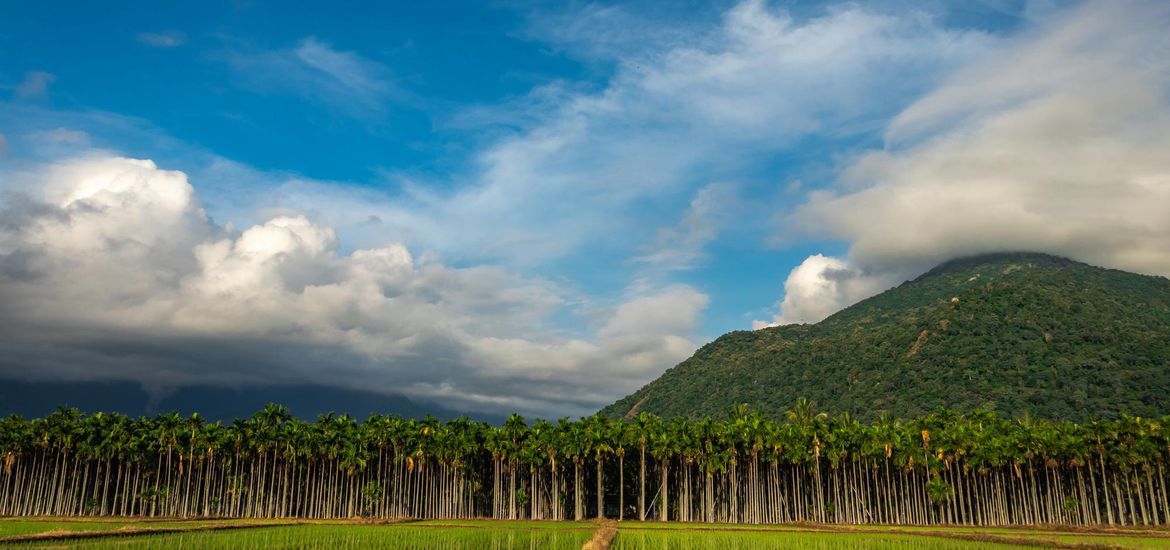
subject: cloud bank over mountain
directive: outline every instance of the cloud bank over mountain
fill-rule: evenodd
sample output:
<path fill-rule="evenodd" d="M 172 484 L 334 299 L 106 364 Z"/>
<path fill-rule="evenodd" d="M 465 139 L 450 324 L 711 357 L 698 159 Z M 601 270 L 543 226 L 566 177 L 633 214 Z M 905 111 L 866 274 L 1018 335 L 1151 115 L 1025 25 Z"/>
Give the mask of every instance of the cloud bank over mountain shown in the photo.
<path fill-rule="evenodd" d="M 783 219 L 789 230 L 850 243 L 845 258 L 812 257 L 790 274 L 778 313 L 771 323 L 813 322 L 948 258 L 1002 250 L 1024 250 L 1054 253 L 1098 265 L 1170 277 L 1170 122 L 1170 4 L 1150 2 L 1090 3 L 988 53 L 983 60 L 956 72 L 943 85 L 903 110 L 887 127 L 885 149 L 864 153 L 846 165 L 835 188 L 818 191 Z"/>

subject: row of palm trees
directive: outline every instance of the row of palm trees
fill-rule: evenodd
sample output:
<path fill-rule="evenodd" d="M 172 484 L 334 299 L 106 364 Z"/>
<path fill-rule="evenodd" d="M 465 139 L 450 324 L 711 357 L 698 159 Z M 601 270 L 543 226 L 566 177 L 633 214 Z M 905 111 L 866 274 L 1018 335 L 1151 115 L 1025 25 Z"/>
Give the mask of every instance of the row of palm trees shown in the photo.
<path fill-rule="evenodd" d="M 817 414 L 812 404 L 802 399 L 778 422 L 739 406 L 724 420 L 661 419 L 646 412 L 622 421 L 599 415 L 572 421 L 527 421 L 514 414 L 500 427 L 461 418 L 445 422 L 374 415 L 360 422 L 349 416 L 321 415 L 314 423 L 298 420 L 282 407 L 270 404 L 250 418 L 224 424 L 175 413 L 135 419 L 115 414 L 85 415 L 65 407 L 43 419 L 27 420 L 14 416 L 0 420 L 0 515 L 93 515 L 339 518 L 360 516 L 440 518 L 579 519 L 599 516 L 643 520 L 764 523 L 797 522 L 1002 525 L 1017 524 L 1170 524 L 1166 464 L 1170 456 L 1170 432 L 1162 421 L 1130 417 L 1079 424 L 1022 418 L 1010 420 L 985 411 L 966 415 L 944 411 L 906 422 L 886 417 L 865 424 L 850 416 Z"/>

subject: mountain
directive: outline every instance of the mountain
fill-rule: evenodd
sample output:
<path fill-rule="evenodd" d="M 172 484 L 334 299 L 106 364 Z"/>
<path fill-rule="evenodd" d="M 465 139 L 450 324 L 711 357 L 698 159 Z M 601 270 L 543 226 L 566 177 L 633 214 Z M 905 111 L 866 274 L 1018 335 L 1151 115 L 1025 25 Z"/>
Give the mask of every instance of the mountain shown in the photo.
<path fill-rule="evenodd" d="M 200 386 L 178 388 L 164 396 L 152 398 L 140 385 L 128 382 L 35 382 L 0 379 L 0 416 L 18 414 L 28 418 L 41 418 L 51 413 L 59 406 L 78 408 L 84 412 L 115 412 L 134 417 L 176 411 L 184 415 L 197 412 L 207 419 L 229 422 L 236 418 L 248 418 L 270 401 L 286 406 L 295 416 L 308 421 L 315 420 L 318 414 L 333 412 L 339 415 L 345 413 L 362 420 L 372 413 L 397 415 L 409 418 L 422 418 L 429 413 L 445 421 L 463 414 L 431 403 L 416 402 L 404 396 L 312 385 L 272 386 L 254 386 L 235 388 Z M 504 417 L 497 415 L 468 413 L 474 419 L 501 425 Z"/>
<path fill-rule="evenodd" d="M 898 417 L 916 416 L 945 407 L 962 411 L 985 407 L 1003 414 L 1069 419 L 1108 418 L 1121 413 L 1144 416 L 1170 415 L 1170 280 L 1092 266 L 1062 258 L 1032 253 L 1003 253 L 949 261 L 915 279 L 845 309 L 818 323 L 732 332 L 713 341 L 645 387 L 602 410 L 613 417 L 644 410 L 663 416 L 722 416 L 735 404 L 745 403 L 775 418 L 802 396 L 817 403 L 818 410 L 873 418 L 883 411 Z"/>

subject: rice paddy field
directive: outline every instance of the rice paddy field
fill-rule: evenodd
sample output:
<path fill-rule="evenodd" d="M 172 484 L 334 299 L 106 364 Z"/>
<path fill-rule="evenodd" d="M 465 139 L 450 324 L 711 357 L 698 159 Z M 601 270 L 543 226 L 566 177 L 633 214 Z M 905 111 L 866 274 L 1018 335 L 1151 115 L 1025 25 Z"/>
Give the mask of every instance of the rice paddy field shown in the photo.
<path fill-rule="evenodd" d="M 454 521 L 416 521 L 386 524 L 369 524 L 342 521 L 318 522 L 212 520 L 147 520 L 103 519 L 84 520 L 0 518 L 0 549 L 212 549 L 323 549 L 360 550 L 368 549 L 525 550 L 578 550 L 591 540 L 599 525 L 587 522 L 569 522 L 472 520 Z M 828 528 L 806 525 L 762 526 L 627 522 L 619 524 L 611 548 L 615 550 L 783 550 L 1005 550 L 1029 548 L 1170 549 L 1170 530 L 1125 530 L 1082 533 L 1054 530 L 985 528 L 912 528 L 872 526 L 851 528 Z"/>

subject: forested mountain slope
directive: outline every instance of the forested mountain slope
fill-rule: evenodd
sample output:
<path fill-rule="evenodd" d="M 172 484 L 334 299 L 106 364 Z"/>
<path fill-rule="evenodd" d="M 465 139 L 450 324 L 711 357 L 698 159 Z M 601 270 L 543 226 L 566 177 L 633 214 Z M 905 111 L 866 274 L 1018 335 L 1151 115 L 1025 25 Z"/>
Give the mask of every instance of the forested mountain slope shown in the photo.
<path fill-rule="evenodd" d="M 633 408 L 666 416 L 722 416 L 734 404 L 744 403 L 776 417 L 802 396 L 816 402 L 821 410 L 871 418 L 884 411 L 899 417 L 912 417 L 943 407 L 964 411 L 985 407 L 1009 416 L 1028 415 L 1075 420 L 1128 414 L 1147 416 L 1170 414 L 1170 280 L 1097 267 L 1043 254 L 1013 253 L 980 256 L 947 262 L 915 279 L 845 309 L 819 323 L 729 333 L 708 344 L 655 381 L 602 410 L 611 416 L 624 416 Z"/>

